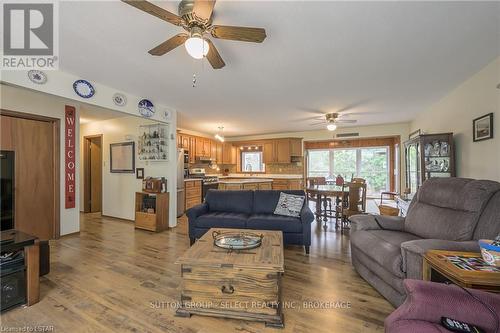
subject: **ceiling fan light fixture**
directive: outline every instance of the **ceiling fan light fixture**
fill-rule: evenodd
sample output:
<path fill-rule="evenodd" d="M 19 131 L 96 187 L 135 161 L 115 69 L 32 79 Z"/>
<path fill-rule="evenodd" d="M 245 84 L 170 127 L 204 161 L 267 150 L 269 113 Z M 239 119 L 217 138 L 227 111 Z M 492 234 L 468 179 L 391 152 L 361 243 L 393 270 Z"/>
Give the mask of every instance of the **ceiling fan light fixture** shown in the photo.
<path fill-rule="evenodd" d="M 333 123 L 331 123 L 327 125 L 327 130 L 330 131 L 335 131 L 337 129 L 337 125 Z"/>
<path fill-rule="evenodd" d="M 209 45 L 205 39 L 202 36 L 198 35 L 192 35 L 191 37 L 187 39 L 184 45 L 186 50 L 189 55 L 195 59 L 201 59 L 207 55 L 209 50 Z"/>

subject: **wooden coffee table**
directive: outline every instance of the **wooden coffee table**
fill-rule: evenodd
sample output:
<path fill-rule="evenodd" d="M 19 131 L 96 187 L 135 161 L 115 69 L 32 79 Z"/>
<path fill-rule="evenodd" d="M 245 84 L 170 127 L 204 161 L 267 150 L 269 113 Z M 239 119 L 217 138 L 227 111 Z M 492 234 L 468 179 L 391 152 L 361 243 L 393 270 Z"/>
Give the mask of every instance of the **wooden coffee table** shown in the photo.
<path fill-rule="evenodd" d="M 239 319 L 261 321 L 265 322 L 266 326 L 283 327 L 284 323 L 282 308 L 281 278 L 284 271 L 283 239 L 281 231 L 272 231 L 229 229 L 214 228 L 210 230 L 180 257 L 175 263 L 181 265 L 182 282 L 181 287 L 181 304 L 175 315 L 189 317 L 193 314 Z M 239 251 L 230 251 L 216 247 L 213 243 L 212 231 L 226 232 L 244 231 L 263 234 L 262 245 L 255 249 Z"/>
<path fill-rule="evenodd" d="M 449 251 L 435 250 L 430 250 L 423 256 L 423 280 L 442 282 L 443 278 L 463 287 L 469 288 L 480 289 L 484 291 L 495 292 L 500 292 L 500 269 L 496 272 L 477 270 L 472 269 L 466 265 L 460 263 L 460 259 L 453 259 L 459 262 L 458 265 L 451 262 L 452 258 L 457 257 L 466 259 L 471 258 L 481 258 L 481 253 Z M 465 268 L 459 268 L 460 265 Z"/>

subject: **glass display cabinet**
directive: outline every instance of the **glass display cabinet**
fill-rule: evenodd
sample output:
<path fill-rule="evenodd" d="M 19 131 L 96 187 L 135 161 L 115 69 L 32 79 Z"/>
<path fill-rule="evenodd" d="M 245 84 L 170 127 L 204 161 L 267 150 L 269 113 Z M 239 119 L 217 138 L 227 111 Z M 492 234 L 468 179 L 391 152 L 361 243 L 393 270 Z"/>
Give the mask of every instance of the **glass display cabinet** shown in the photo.
<path fill-rule="evenodd" d="M 412 197 L 425 180 L 434 177 L 455 177 L 455 162 L 453 138 L 453 133 L 443 133 L 439 134 L 423 134 L 409 140 L 404 143 L 405 147 L 406 171 L 406 186 L 410 191 L 409 197 Z"/>
<path fill-rule="evenodd" d="M 139 160 L 146 161 L 168 161 L 168 143 L 169 129 L 167 124 L 152 124 L 148 125 L 140 125 L 140 132 L 138 140 L 138 152 Z"/>

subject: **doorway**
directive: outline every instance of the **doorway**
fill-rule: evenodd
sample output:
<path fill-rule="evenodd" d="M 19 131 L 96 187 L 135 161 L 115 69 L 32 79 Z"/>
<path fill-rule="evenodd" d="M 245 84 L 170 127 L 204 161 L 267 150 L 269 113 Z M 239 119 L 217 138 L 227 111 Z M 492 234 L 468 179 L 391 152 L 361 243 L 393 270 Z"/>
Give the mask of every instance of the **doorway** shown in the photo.
<path fill-rule="evenodd" d="M 84 212 L 89 213 L 102 212 L 102 163 L 103 159 L 102 152 L 102 134 L 97 135 L 84 136 Z"/>

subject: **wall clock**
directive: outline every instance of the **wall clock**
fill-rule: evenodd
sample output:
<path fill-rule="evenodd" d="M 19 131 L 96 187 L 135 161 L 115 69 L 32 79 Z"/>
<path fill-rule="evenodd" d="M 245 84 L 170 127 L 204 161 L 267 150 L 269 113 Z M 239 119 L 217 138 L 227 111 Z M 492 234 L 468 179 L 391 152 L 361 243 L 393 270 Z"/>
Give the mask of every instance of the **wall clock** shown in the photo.
<path fill-rule="evenodd" d="M 84 98 L 90 98 L 95 95 L 95 90 L 91 83 L 85 80 L 78 80 L 73 83 L 73 88 L 76 94 L 81 97 Z"/>
<path fill-rule="evenodd" d="M 154 106 L 153 104 L 150 100 L 146 99 L 142 99 L 138 104 L 138 109 L 140 114 L 144 117 L 149 118 L 153 116 L 155 112 Z"/>
<path fill-rule="evenodd" d="M 115 105 L 120 106 L 125 106 L 127 102 L 126 96 L 120 93 L 115 93 L 112 98 Z"/>
<path fill-rule="evenodd" d="M 45 73 L 39 70 L 29 70 L 28 73 L 28 77 L 30 80 L 32 82 L 36 84 L 45 84 L 47 81 L 47 77 Z"/>

